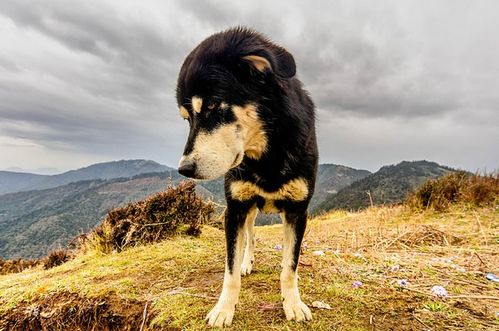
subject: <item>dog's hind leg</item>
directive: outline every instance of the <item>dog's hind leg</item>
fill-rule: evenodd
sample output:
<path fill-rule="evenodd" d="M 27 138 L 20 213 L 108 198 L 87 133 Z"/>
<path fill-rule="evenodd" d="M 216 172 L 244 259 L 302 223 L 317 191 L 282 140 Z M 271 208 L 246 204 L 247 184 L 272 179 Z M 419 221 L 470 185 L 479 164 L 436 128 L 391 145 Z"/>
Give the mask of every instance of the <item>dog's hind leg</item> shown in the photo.
<path fill-rule="evenodd" d="M 244 230 L 246 239 L 246 243 L 242 262 L 241 267 L 241 275 L 248 275 L 251 273 L 254 260 L 254 248 L 255 244 L 254 235 L 254 224 L 258 211 L 255 205 L 248 213 L 245 221 Z"/>
<path fill-rule="evenodd" d="M 282 270 L 280 277 L 281 287 L 281 294 L 283 298 L 283 307 L 287 320 L 303 321 L 312 319 L 312 315 L 310 310 L 302 301 L 299 294 L 297 269 L 301 245 L 306 226 L 307 216 L 306 211 L 300 212 L 293 211 L 282 213 L 281 217 L 283 221 L 284 231 Z"/>
<path fill-rule="evenodd" d="M 240 290 L 241 282 L 241 263 L 244 240 L 244 224 L 248 211 L 251 209 L 241 204 L 228 202 L 225 218 L 225 227 L 227 255 L 223 285 L 222 291 L 218 301 L 214 308 L 207 314 L 206 319 L 209 325 L 218 327 L 229 326 L 232 322 Z"/>

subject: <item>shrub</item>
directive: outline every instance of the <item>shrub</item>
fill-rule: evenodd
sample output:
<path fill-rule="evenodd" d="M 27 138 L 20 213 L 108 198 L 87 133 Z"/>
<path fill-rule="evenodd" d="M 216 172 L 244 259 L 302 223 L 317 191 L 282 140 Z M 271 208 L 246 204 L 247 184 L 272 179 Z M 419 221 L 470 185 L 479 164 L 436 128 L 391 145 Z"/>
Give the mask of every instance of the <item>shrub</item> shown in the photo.
<path fill-rule="evenodd" d="M 451 204 L 458 203 L 463 203 L 475 206 L 481 206 L 497 204 L 499 197 L 499 177 L 497 173 L 485 175 L 473 174 L 462 171 L 457 171 L 440 178 L 429 180 L 409 195 L 406 204 L 413 209 L 419 210 L 426 209 L 433 209 L 439 211 L 446 210 Z"/>
<path fill-rule="evenodd" d="M 121 208 L 114 209 L 108 213 L 102 224 L 87 236 L 86 244 L 103 252 L 120 251 L 128 247 L 160 241 L 179 233 L 196 236 L 200 234 L 200 226 L 209 220 L 214 208 L 211 204 L 204 201 L 195 193 L 195 183 L 191 181 L 185 181 L 175 186 L 169 186 L 166 190 L 139 202 L 131 203 Z"/>
<path fill-rule="evenodd" d="M 64 263 L 68 261 L 69 260 L 74 258 L 74 254 L 72 252 L 65 250 L 54 250 L 49 253 L 42 261 L 44 269 L 49 269 L 55 267 Z"/>
<path fill-rule="evenodd" d="M 38 265 L 39 261 L 35 260 L 23 259 L 18 259 L 4 260 L 0 257 L 0 275 L 3 275 L 11 273 L 18 273 L 25 269 L 33 267 L 37 265 Z"/>

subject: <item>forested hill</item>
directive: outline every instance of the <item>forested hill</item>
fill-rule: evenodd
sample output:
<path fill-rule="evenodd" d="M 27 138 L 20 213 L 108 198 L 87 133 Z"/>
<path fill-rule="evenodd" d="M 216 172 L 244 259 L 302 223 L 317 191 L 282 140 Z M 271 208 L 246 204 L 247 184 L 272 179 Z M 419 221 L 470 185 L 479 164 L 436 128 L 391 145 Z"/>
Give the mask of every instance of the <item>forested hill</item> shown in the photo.
<path fill-rule="evenodd" d="M 321 203 L 311 211 L 318 212 L 334 209 L 339 209 L 356 210 L 367 207 L 371 204 L 371 198 L 374 205 L 390 204 L 402 202 L 406 197 L 408 193 L 428 179 L 440 177 L 454 170 L 438 164 L 434 162 L 424 161 L 404 161 L 395 165 L 384 166 L 378 171 L 364 178 L 359 180 L 335 193 L 328 194 Z"/>

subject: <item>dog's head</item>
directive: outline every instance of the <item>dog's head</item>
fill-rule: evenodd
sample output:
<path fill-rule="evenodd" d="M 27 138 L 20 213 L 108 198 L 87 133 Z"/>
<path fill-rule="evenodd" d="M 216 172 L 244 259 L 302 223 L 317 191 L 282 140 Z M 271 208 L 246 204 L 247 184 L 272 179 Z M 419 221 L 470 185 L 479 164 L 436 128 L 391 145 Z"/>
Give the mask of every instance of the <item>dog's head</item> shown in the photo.
<path fill-rule="evenodd" d="M 294 77 L 296 69 L 293 57 L 284 49 L 272 43 L 256 32 L 243 28 L 234 28 L 211 36 L 198 45 L 187 57 L 180 71 L 177 86 L 177 100 L 181 116 L 189 122 L 190 129 L 184 152 L 179 164 L 179 172 L 186 176 L 199 179 L 213 179 L 221 176 L 241 163 L 244 157 L 259 159 L 267 150 L 267 137 L 265 125 L 262 117 L 271 115 L 262 113 L 261 105 L 262 101 L 269 98 L 269 90 L 275 91 L 288 79 Z"/>

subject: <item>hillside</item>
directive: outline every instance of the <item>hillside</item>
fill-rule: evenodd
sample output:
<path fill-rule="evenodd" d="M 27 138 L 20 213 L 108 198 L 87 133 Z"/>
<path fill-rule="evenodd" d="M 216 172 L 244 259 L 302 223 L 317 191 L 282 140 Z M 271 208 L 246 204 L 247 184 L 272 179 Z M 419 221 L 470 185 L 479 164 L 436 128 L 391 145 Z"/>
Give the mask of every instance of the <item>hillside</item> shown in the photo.
<path fill-rule="evenodd" d="M 456 205 L 446 213 L 425 212 L 415 214 L 402 207 L 374 208 L 358 213 L 335 212 L 309 221 L 299 268 L 301 297 L 309 306 L 315 300 L 331 305 L 332 310 L 312 308 L 313 321 L 301 324 L 285 321 L 279 291 L 279 265 L 282 253 L 274 248 L 282 239 L 282 225 L 256 228 L 256 254 L 253 274 L 242 278 L 242 290 L 231 330 L 391 330 L 446 330 L 451 329 L 490 330 L 499 328 L 497 313 L 499 309 L 498 284 L 485 279 L 486 272 L 499 273 L 498 244 L 496 240 L 499 210 L 495 207 L 470 210 Z M 105 254 L 90 252 L 49 271 L 36 268 L 21 273 L 0 276 L 0 330 L 79 329 L 104 329 L 137 330 L 144 324 L 144 329 L 200 330 L 205 328 L 204 318 L 220 294 L 224 269 L 224 231 L 205 226 L 200 238 L 182 237 L 152 245 L 140 246 L 118 253 Z M 449 294 L 442 300 L 432 293 L 432 286 L 443 286 Z M 323 257 L 312 253 L 319 250 L 324 252 Z"/>
<path fill-rule="evenodd" d="M 48 176 L 28 173 L 17 172 L 5 171 L 0 171 L 0 195 L 11 192 L 16 192 L 24 189 L 28 187 L 33 187 Z"/>
<path fill-rule="evenodd" d="M 79 234 L 87 231 L 97 225 L 109 210 L 128 202 L 138 200 L 164 189 L 170 179 L 170 171 L 161 173 L 144 174 L 129 178 L 123 178 L 107 180 L 98 179 L 78 182 L 50 189 L 7 194 L 0 196 L 0 257 L 8 258 L 23 257 L 37 258 L 46 254 L 49 250 L 61 247 L 65 247 L 69 240 Z M 176 172 L 172 172 L 174 183 L 182 178 Z"/>
<path fill-rule="evenodd" d="M 86 167 L 56 175 L 35 175 L 35 174 L 0 171 L 0 194 L 23 191 L 47 189 L 68 184 L 74 182 L 86 180 L 106 179 L 130 177 L 145 173 L 174 171 L 174 169 L 149 160 L 123 160 L 94 164 Z"/>
<path fill-rule="evenodd" d="M 366 170 L 360 170 L 341 165 L 331 164 L 320 164 L 318 168 L 317 175 L 316 185 L 313 197 L 309 208 L 313 209 L 322 202 L 327 199 L 330 194 L 334 194 L 343 188 L 348 186 L 357 181 L 370 175 L 371 173 Z"/>
<path fill-rule="evenodd" d="M 369 191 L 374 205 L 384 205 L 402 202 L 406 197 L 408 193 L 430 178 L 438 178 L 454 170 L 438 164 L 434 162 L 422 161 L 404 161 L 395 165 L 384 166 L 378 171 L 353 183 L 353 184 L 340 190 L 336 193 L 328 194 L 320 204 L 312 210 L 315 213 L 335 209 L 339 209 L 356 210 L 370 206 Z"/>

